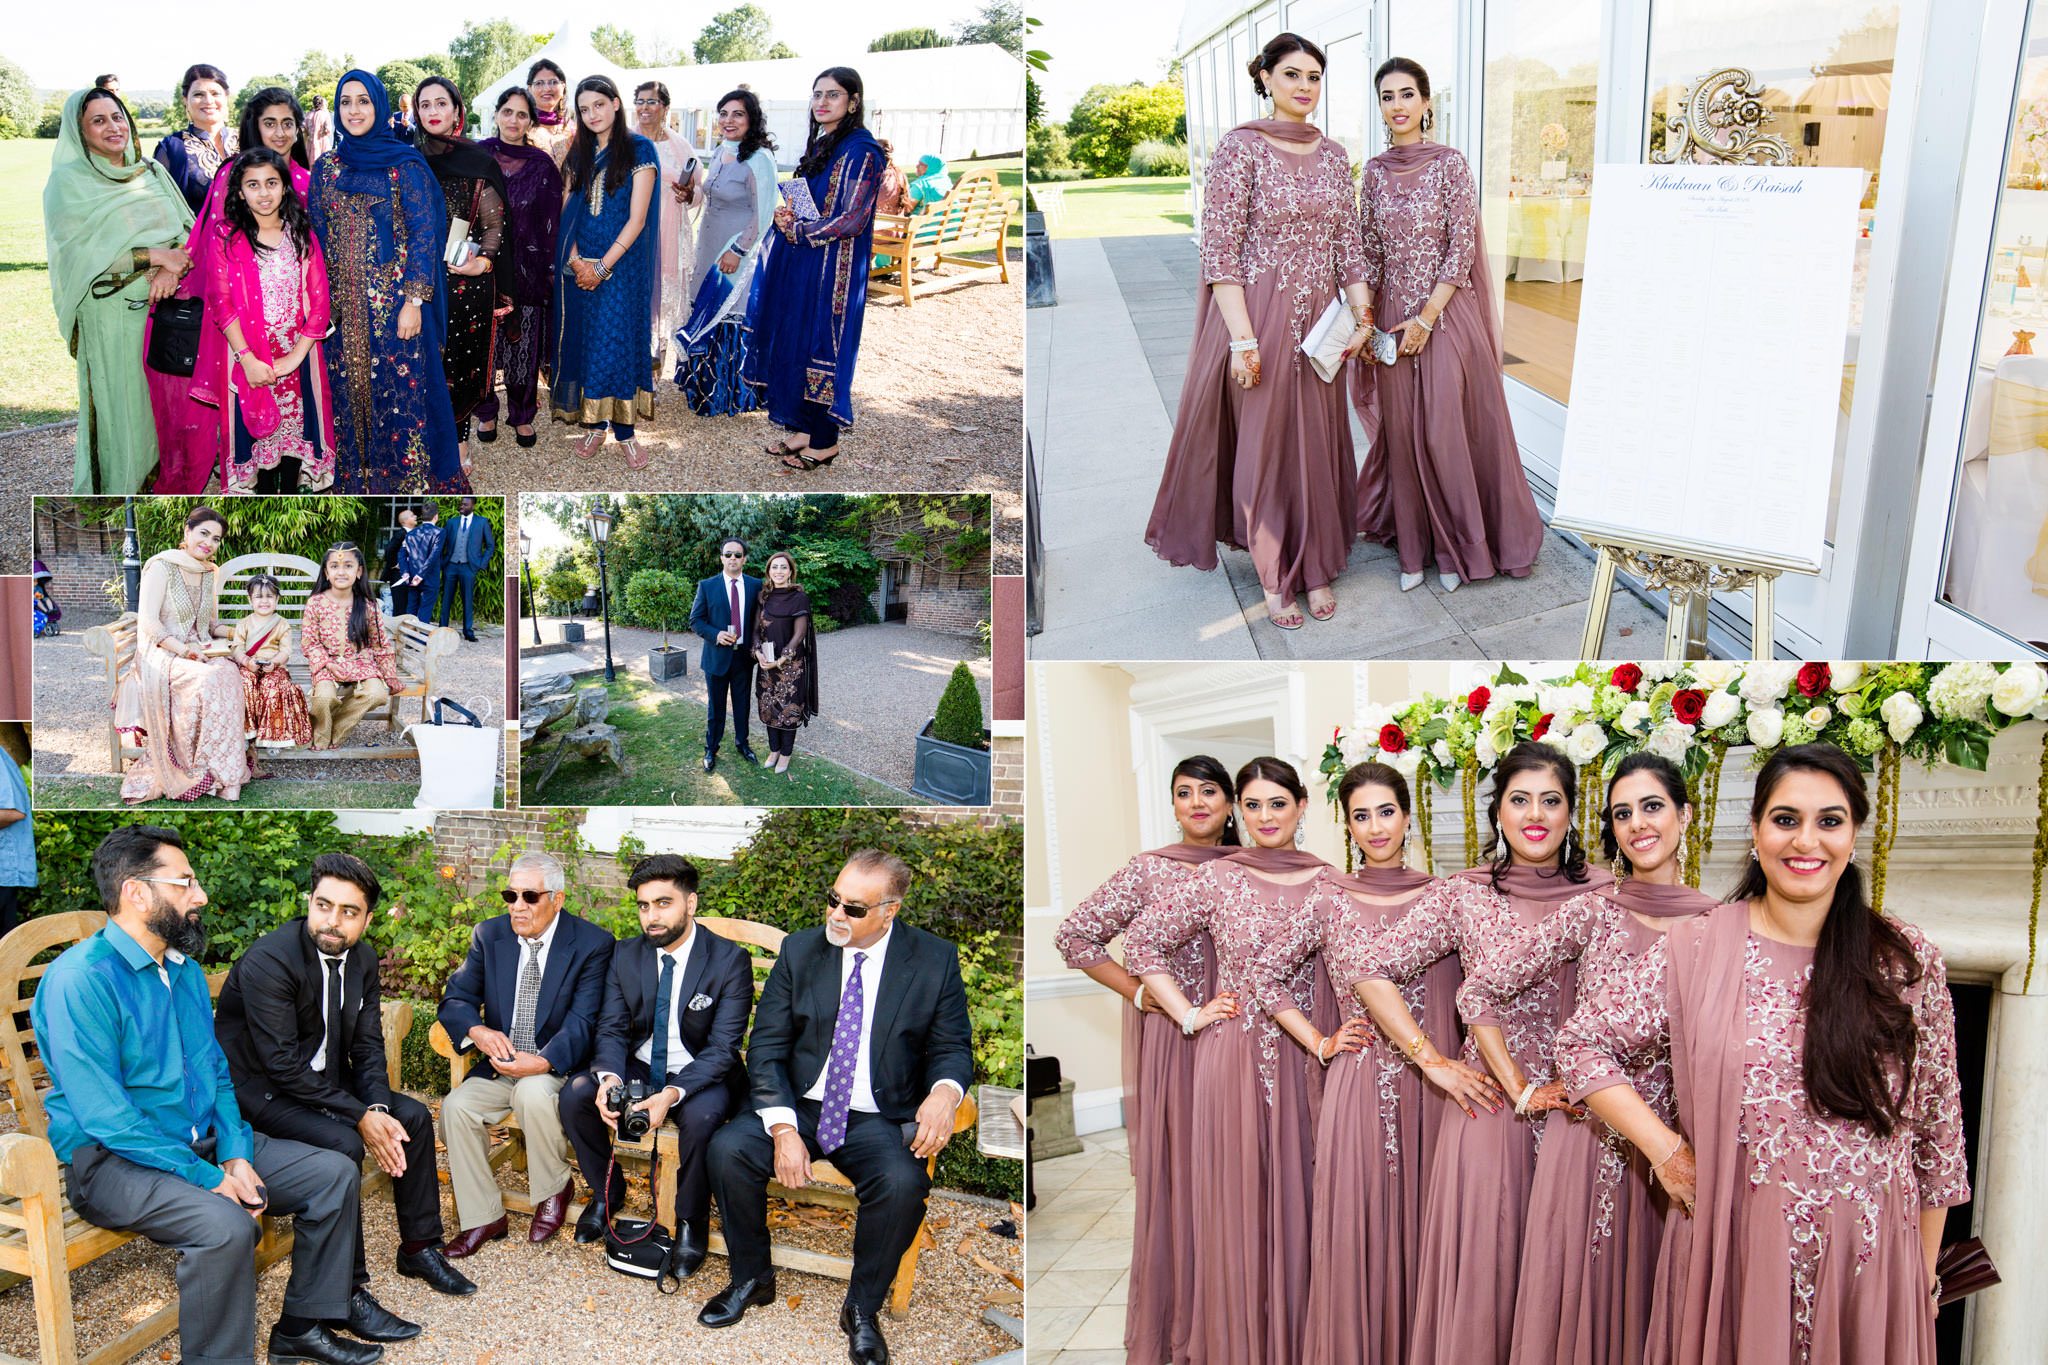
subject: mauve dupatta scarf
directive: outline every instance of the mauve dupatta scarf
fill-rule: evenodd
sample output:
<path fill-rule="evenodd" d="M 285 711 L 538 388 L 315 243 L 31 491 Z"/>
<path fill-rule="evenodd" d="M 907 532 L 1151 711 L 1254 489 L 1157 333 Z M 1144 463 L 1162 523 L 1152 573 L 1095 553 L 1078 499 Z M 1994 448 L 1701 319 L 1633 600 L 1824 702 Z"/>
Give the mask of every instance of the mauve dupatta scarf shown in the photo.
<path fill-rule="evenodd" d="M 1445 1057 L 1455 1057 L 1462 1042 L 1462 1026 L 1455 1005 L 1455 995 L 1463 980 L 1462 963 L 1457 953 L 1452 951 L 1428 966 L 1423 974 L 1424 1010 L 1417 1022 Z M 1407 867 L 1375 868 L 1367 866 L 1352 873 L 1332 873 L 1326 880 L 1347 891 L 1370 897 L 1408 896 L 1382 924 L 1381 932 L 1393 928 L 1427 889 L 1441 880 L 1422 870 Z M 1432 1108 L 1426 1122 L 1441 1118 Z M 1398 1048 L 1404 1040 L 1392 1040 Z"/>
<path fill-rule="evenodd" d="M 1715 897 L 1683 884 L 1665 885 L 1644 882 L 1632 878 L 1618 881 L 1603 893 L 1605 897 L 1630 912 L 1650 918 L 1667 919 L 1698 914 L 1711 909 L 1720 902 Z"/>
<path fill-rule="evenodd" d="M 1297 871 L 1328 868 L 1327 862 L 1318 856 L 1295 848 L 1269 848 L 1258 846 L 1246 846 L 1229 851 L 1220 859 L 1268 876 Z"/>
<path fill-rule="evenodd" d="M 1607 892 L 1614 884 L 1614 877 L 1604 869 L 1587 866 L 1585 881 L 1572 881 L 1558 869 L 1516 864 L 1504 869 L 1498 878 L 1497 891 L 1510 897 L 1552 908 L 1577 895 L 1589 892 Z M 1485 865 L 1457 872 L 1454 876 L 1496 887 L 1492 866 Z"/>
<path fill-rule="evenodd" d="M 1240 847 L 1232 845 L 1200 845 L 1182 842 L 1147 851 L 1143 856 L 1154 856 L 1189 865 L 1202 865 L 1215 859 L 1240 851 Z"/>

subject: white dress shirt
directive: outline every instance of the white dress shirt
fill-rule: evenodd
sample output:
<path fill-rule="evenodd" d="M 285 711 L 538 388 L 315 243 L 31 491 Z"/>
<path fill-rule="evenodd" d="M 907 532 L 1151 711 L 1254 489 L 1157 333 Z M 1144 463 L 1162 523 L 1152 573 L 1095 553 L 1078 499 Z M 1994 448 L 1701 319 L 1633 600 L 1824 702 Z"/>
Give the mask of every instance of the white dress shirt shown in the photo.
<path fill-rule="evenodd" d="M 561 922 L 562 912 L 558 911 L 536 941 L 515 934 L 514 941 L 518 948 L 518 964 L 514 971 L 513 988 L 514 1009 L 516 1010 L 517 984 L 532 950 L 529 945 L 537 941 L 540 947 L 538 955 L 538 969 L 543 981 L 552 941 Z M 456 1043 L 458 1052 L 476 1045 L 466 1035 Z M 513 1021 L 506 1019 L 502 1030 L 509 1039 Z M 538 1024 L 539 1007 L 536 1003 L 536 1028 Z"/>
<path fill-rule="evenodd" d="M 325 1068 L 328 1047 L 333 1041 L 327 1032 L 326 1005 L 327 986 L 332 969 L 330 964 L 345 963 L 345 957 L 315 952 L 320 962 L 320 991 L 322 1023 L 322 1042 L 311 1061 L 309 1069 L 315 1072 L 322 1072 Z M 342 1008 L 346 1009 L 346 988 L 344 971 L 342 993 Z"/>
<path fill-rule="evenodd" d="M 684 985 L 684 974 L 696 932 L 694 918 L 691 927 L 679 941 L 669 947 L 657 950 L 654 966 L 657 988 L 663 955 L 673 960 L 672 989 L 674 993 L 669 1003 L 667 1031 L 667 1070 L 674 1071 L 689 1065 L 695 1058 L 683 1042 L 680 1026 L 688 1003 L 681 995 Z M 632 1056 L 651 1067 L 652 1057 L 652 1035 L 638 1045 Z M 665 1076 L 652 1077 L 654 1085 L 667 1087 Z M 621 1079 L 609 1072 L 599 1072 L 600 1078 Z"/>

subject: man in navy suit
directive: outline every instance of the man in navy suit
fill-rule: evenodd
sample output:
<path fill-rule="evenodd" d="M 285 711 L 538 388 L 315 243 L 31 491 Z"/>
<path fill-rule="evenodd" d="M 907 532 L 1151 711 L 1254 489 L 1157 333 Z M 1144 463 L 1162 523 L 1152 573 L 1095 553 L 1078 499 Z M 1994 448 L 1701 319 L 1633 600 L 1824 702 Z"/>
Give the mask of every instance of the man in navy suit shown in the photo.
<path fill-rule="evenodd" d="M 478 575 L 486 568 L 495 548 L 495 540 L 489 520 L 476 510 L 476 498 L 466 495 L 461 501 L 459 513 L 444 530 L 439 552 L 439 568 L 447 581 L 441 597 L 438 625 L 448 626 L 456 589 L 460 585 L 462 604 L 462 636 L 472 643 L 478 639 L 473 630 L 472 604 Z"/>
<path fill-rule="evenodd" d="M 740 1048 L 754 1000 L 751 960 L 743 947 L 696 925 L 698 869 L 680 854 L 654 854 L 638 860 L 627 881 L 637 900 L 642 935 L 620 941 L 612 953 L 593 1071 L 576 1075 L 560 1096 L 562 1119 L 593 1197 L 575 1229 L 577 1243 L 603 1238 L 607 1216 L 624 1201 L 625 1179 L 610 1158 L 619 1116 L 608 1097 L 622 1080 L 650 1085 L 654 1093 L 634 1106 L 648 1114 L 651 1132 L 670 1119 L 678 1125 L 677 1242 L 682 1279 L 696 1273 L 707 1253 L 711 1192 L 705 1157 L 711 1135 L 744 1106 L 748 1086 Z"/>
<path fill-rule="evenodd" d="M 504 1205 L 488 1156 L 488 1127 L 516 1112 L 528 1155 L 529 1190 L 537 1201 L 528 1239 L 545 1242 L 562 1224 L 574 1189 L 568 1146 L 561 1129 L 557 1098 L 567 1078 L 589 1066 L 614 940 L 607 931 L 561 909 L 565 879 L 560 863 L 546 854 L 528 853 L 512 862 L 503 896 L 509 911 L 476 927 L 464 965 L 450 979 L 437 1018 L 459 1052 L 479 1048 L 486 1059 L 445 1099 L 440 1116 L 461 1233 L 443 1250 L 450 1259 L 469 1256 L 485 1243 L 508 1235 Z"/>
<path fill-rule="evenodd" d="M 713 773 L 730 701 L 737 753 L 750 764 L 759 763 L 748 744 L 748 715 L 751 698 L 760 579 L 744 574 L 747 546 L 735 537 L 720 543 L 721 573 L 699 582 L 691 614 L 690 628 L 705 640 L 699 663 L 710 694 L 704 772 Z"/>

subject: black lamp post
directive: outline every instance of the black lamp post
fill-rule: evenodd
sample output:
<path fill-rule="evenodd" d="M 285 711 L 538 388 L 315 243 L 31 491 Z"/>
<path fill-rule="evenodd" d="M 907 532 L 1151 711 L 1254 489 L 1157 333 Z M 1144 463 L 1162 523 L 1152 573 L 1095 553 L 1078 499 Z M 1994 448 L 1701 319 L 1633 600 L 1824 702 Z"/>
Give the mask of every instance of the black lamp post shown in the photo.
<path fill-rule="evenodd" d="M 605 633 L 605 678 L 608 684 L 616 680 L 611 645 L 609 614 L 609 597 L 605 547 L 614 519 L 611 514 L 600 510 L 592 510 L 587 515 L 587 524 L 596 547 L 600 571 L 600 597 Z"/>
<path fill-rule="evenodd" d="M 528 559 L 531 546 L 531 535 L 522 527 L 519 533 L 519 541 L 522 575 L 525 585 L 533 631 L 533 642 L 537 647 L 543 643 L 537 620 L 537 601 L 531 581 Z"/>
<path fill-rule="evenodd" d="M 126 611 L 133 612 L 139 611 L 139 586 L 142 566 L 139 551 L 139 539 L 136 526 L 134 497 L 125 499 L 125 527 L 123 551 L 123 564 L 125 585 Z"/>

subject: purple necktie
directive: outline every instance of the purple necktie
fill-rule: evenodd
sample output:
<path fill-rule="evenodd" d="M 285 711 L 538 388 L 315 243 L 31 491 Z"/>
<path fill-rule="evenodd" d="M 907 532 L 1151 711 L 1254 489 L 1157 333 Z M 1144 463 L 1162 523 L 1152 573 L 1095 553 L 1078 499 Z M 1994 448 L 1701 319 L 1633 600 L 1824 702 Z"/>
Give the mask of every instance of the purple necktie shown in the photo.
<path fill-rule="evenodd" d="M 866 956 L 865 952 L 855 952 L 853 969 L 843 991 L 834 1031 L 832 1049 L 826 1070 L 826 1081 L 816 1139 L 822 1152 L 830 1154 L 844 1143 L 849 1115 L 864 1011 L 864 994 L 861 969 Z"/>
<path fill-rule="evenodd" d="M 728 579 L 729 588 L 731 619 L 731 628 L 743 644 L 744 638 L 744 623 L 738 581 Z"/>

